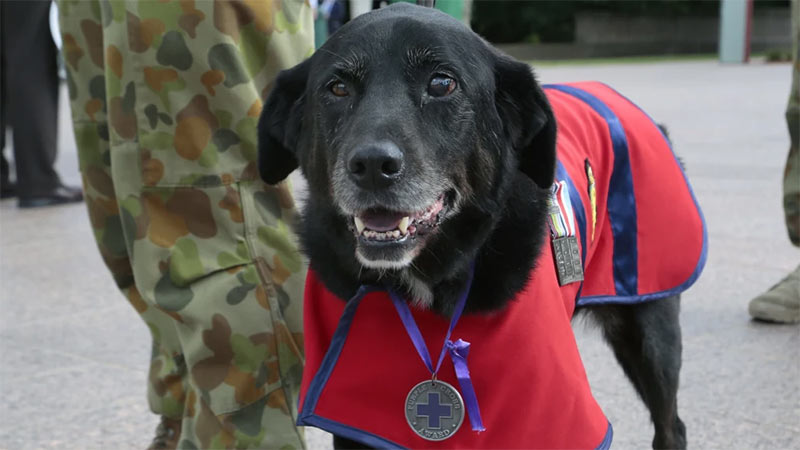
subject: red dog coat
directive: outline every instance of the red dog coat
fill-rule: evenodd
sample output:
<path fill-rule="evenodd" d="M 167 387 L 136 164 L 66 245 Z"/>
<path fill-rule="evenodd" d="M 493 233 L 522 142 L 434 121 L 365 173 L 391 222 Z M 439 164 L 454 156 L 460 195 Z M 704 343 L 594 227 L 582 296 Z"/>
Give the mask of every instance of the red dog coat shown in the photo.
<path fill-rule="evenodd" d="M 591 393 L 569 322 L 576 304 L 627 303 L 662 298 L 684 291 L 697 279 L 706 259 L 706 234 L 702 216 L 681 168 L 660 130 L 639 108 L 605 85 L 596 83 L 544 86 L 558 123 L 558 162 L 555 200 L 569 216 L 552 233 L 576 236 L 586 281 L 559 286 L 551 247 L 546 244 L 527 286 L 505 310 L 489 315 L 464 315 L 454 329 L 453 338 L 470 342 L 469 370 L 486 432 L 473 432 L 467 423 L 446 440 L 435 442 L 422 439 L 407 424 L 403 408 L 407 393 L 415 384 L 430 378 L 386 292 L 366 287 L 347 303 L 331 294 L 311 271 L 307 279 L 304 315 L 306 362 L 301 389 L 298 424 L 314 426 L 375 447 L 442 448 L 607 448 L 611 443 L 612 428 Z M 412 314 L 431 353 L 439 354 L 449 321 L 428 311 L 412 309 Z M 452 363 L 446 358 L 437 378 L 458 387 Z"/>

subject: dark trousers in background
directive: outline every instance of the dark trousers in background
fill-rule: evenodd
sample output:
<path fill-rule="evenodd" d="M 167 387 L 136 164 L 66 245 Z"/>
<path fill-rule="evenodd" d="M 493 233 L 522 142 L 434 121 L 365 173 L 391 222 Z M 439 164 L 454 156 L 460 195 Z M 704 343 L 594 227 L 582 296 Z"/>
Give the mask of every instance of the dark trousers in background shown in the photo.
<path fill-rule="evenodd" d="M 0 58 L 2 111 L 0 118 L 4 148 L 6 126 L 12 127 L 17 181 L 16 191 L 20 198 L 34 197 L 46 194 L 62 184 L 54 167 L 57 148 L 58 78 L 57 71 L 57 48 L 53 42 L 49 26 L 50 1 L 16 1 L 0 0 L 0 40 L 2 47 Z M 5 155 L 0 155 L 3 187 L 7 187 L 9 167 Z"/>

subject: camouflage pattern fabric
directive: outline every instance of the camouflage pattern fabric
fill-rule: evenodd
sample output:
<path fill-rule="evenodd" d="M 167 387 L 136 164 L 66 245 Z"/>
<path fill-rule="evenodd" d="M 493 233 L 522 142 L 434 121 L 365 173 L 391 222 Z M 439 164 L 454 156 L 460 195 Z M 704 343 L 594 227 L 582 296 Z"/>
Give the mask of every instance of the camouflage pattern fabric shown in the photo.
<path fill-rule="evenodd" d="M 800 246 L 800 0 L 792 0 L 791 5 L 792 36 L 793 40 L 792 58 L 793 70 L 791 90 L 786 113 L 786 119 L 789 130 L 791 142 L 784 173 L 783 188 L 784 196 L 783 201 L 787 230 L 791 241 L 795 246 Z"/>
<path fill-rule="evenodd" d="M 60 15 L 74 127 L 90 219 L 101 254 L 123 293 L 151 330 L 153 345 L 148 387 L 149 406 L 155 413 L 183 421 L 179 448 L 303 448 L 302 431 L 295 427 L 297 394 L 303 365 L 302 303 L 305 268 L 289 226 L 296 213 L 288 185 L 269 186 L 260 181 L 256 167 L 256 127 L 262 102 L 279 70 L 293 66 L 313 51 L 313 29 L 310 9 L 305 2 L 293 0 L 196 1 L 192 0 L 61 0 Z"/>

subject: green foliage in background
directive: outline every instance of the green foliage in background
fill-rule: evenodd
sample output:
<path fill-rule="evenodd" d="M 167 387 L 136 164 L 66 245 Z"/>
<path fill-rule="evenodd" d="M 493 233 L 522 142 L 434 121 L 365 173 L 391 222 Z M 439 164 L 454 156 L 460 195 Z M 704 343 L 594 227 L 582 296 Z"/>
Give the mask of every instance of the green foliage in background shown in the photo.
<path fill-rule="evenodd" d="M 570 42 L 574 39 L 575 13 L 582 11 L 591 11 L 630 15 L 640 15 L 666 17 L 685 16 L 706 16 L 719 14 L 720 0 L 474 0 L 471 21 L 471 25 L 475 31 L 491 42 L 498 43 L 521 42 Z M 756 9 L 772 7 L 788 7 L 790 0 L 755 0 L 754 4 Z"/>

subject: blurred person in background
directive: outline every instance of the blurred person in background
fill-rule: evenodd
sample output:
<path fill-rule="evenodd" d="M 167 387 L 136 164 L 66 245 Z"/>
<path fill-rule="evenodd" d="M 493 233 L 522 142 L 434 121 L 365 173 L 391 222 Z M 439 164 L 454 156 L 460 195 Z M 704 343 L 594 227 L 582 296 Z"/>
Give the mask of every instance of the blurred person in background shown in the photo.
<path fill-rule="evenodd" d="M 343 0 L 309 0 L 313 12 L 314 18 L 315 49 L 321 47 L 330 36 L 344 24 L 346 17 L 345 5 Z"/>
<path fill-rule="evenodd" d="M 257 125 L 263 102 L 280 70 L 296 65 L 313 51 L 312 12 L 304 0 L 243 2 L 223 1 L 140 1 L 62 0 L 59 5 L 73 122 L 90 221 L 101 253 L 118 286 L 152 333 L 152 351 L 148 381 L 148 399 L 151 410 L 162 418 L 150 448 L 304 448 L 303 432 L 296 427 L 296 403 L 303 363 L 302 306 L 305 267 L 288 227 L 296 213 L 289 185 L 268 186 L 260 179 L 257 166 Z"/>
<path fill-rule="evenodd" d="M 315 50 L 319 48 L 326 42 L 328 35 L 328 22 L 326 14 L 321 7 L 324 1 L 316 0 L 309 0 L 309 4 L 312 10 L 314 27 Z"/>
<path fill-rule="evenodd" d="M 790 135 L 790 147 L 783 178 L 783 205 L 788 235 L 793 245 L 800 247 L 800 0 L 791 0 L 792 44 L 792 81 L 788 104 L 785 115 Z M 800 265 L 795 270 L 789 273 L 784 279 L 764 293 L 752 300 L 749 305 L 750 315 L 757 319 L 781 323 L 800 323 Z"/>
<path fill-rule="evenodd" d="M 346 6 L 344 0 L 327 0 L 330 2 L 330 6 L 328 16 L 328 34 L 329 36 L 336 32 L 345 22 L 346 18 Z"/>
<path fill-rule="evenodd" d="M 0 112 L 0 197 L 7 198 L 17 196 L 19 207 L 24 208 L 54 205 L 81 201 L 83 197 L 80 189 L 63 185 L 54 167 L 57 151 L 58 94 L 59 88 L 57 56 L 57 49 L 51 35 L 49 18 L 51 1 L 34 1 L 2 0 L 0 4 L 0 44 L 2 48 L 0 55 L 0 78 L 2 105 Z M 7 126 L 12 129 L 16 184 L 10 178 L 10 164 L 3 153 Z"/>

